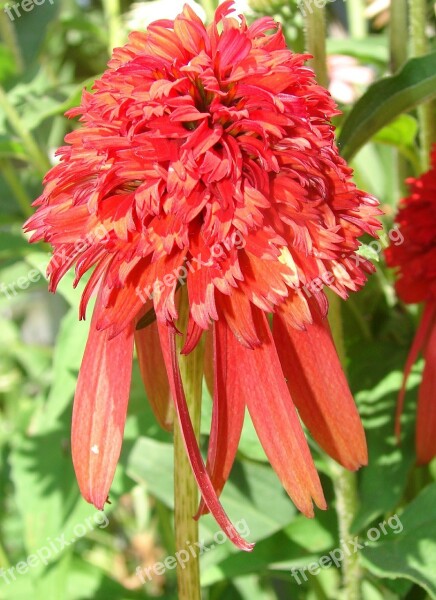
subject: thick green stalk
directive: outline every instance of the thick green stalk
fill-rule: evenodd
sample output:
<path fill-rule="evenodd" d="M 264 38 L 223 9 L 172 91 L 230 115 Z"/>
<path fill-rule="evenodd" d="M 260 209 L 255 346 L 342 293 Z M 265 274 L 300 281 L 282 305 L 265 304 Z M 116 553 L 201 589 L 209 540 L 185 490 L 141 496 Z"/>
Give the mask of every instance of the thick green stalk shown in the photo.
<path fill-rule="evenodd" d="M 3 109 L 7 119 L 12 128 L 20 139 L 27 152 L 29 160 L 40 173 L 43 177 L 48 170 L 49 170 L 51 166 L 47 157 L 43 154 L 34 138 L 22 121 L 20 116 L 13 105 L 11 104 L 7 95 L 3 88 L 0 85 L 0 109 Z"/>
<path fill-rule="evenodd" d="M 108 53 L 110 57 L 114 48 L 122 46 L 124 42 L 124 37 L 122 28 L 121 11 L 121 7 L 120 0 L 103 0 L 104 11 L 108 28 Z"/>
<path fill-rule="evenodd" d="M 340 539 L 342 543 L 354 538 L 351 529 L 358 507 L 357 477 L 355 473 L 347 470 L 332 461 L 331 466 L 334 487 Z M 362 596 L 361 587 L 362 574 L 359 559 L 359 554 L 356 552 L 349 555 L 345 552 L 342 565 L 344 597 L 348 600 L 361 600 Z M 341 310 L 341 300 L 334 293 L 329 293 L 329 320 L 338 355 L 344 368 L 346 364 L 346 354 L 343 333 L 343 328 Z"/>
<path fill-rule="evenodd" d="M 315 72 L 319 84 L 325 87 L 328 87 L 329 80 L 327 66 L 326 43 L 326 31 L 325 8 L 318 8 L 312 4 L 305 12 L 306 36 L 306 50 L 314 57 L 311 61 L 311 65 Z"/>
<path fill-rule="evenodd" d="M 394 0 L 396 1 L 391 3 L 390 12 L 390 64 L 392 73 L 396 73 L 404 64 L 407 60 L 408 56 L 408 46 L 405 42 L 408 37 L 408 21 L 407 0 Z"/>
<path fill-rule="evenodd" d="M 345 544 L 356 537 L 351 532 L 352 525 L 355 517 L 358 505 L 357 479 L 355 473 L 347 470 L 334 462 L 332 469 L 336 502 L 336 512 L 338 517 L 338 521 L 340 540 L 340 544 Z M 362 573 L 359 560 L 359 554 L 357 551 L 348 555 L 345 551 L 342 563 L 343 583 L 344 597 L 348 600 L 361 600 L 362 596 L 361 581 L 362 577 Z"/>
<path fill-rule="evenodd" d="M 199 502 L 199 497 L 197 484 L 192 472 L 191 466 L 187 456 L 182 434 L 177 419 L 175 419 L 174 427 L 175 485 L 175 516 L 176 550 L 188 550 L 190 544 L 193 548 L 198 540 L 198 522 L 192 518 L 197 512 Z M 201 341 L 194 350 L 187 356 L 180 356 L 179 363 L 187 402 L 195 433 L 198 439 L 200 431 L 204 346 Z M 178 593 L 179 600 L 201 600 L 200 574 L 198 553 L 191 554 L 189 560 L 183 566 L 177 565 Z M 182 288 L 182 305 L 180 310 L 181 330 L 185 331 L 186 327 L 188 304 L 186 290 Z M 180 339 L 179 350 L 182 345 Z"/>
<path fill-rule="evenodd" d="M 426 0 L 409 0 L 410 33 L 411 39 L 411 51 L 413 58 L 427 54 L 429 50 L 426 28 L 427 24 L 427 5 Z M 418 107 L 418 117 L 420 125 L 420 136 L 421 166 L 423 171 L 428 170 L 430 162 L 430 153 L 432 144 L 436 139 L 435 110 L 435 102 L 430 102 Z"/>
<path fill-rule="evenodd" d="M 358 39 L 364 39 L 367 33 L 367 23 L 365 15 L 365 0 L 348 0 L 347 5 L 347 10 L 350 33 L 353 38 Z"/>

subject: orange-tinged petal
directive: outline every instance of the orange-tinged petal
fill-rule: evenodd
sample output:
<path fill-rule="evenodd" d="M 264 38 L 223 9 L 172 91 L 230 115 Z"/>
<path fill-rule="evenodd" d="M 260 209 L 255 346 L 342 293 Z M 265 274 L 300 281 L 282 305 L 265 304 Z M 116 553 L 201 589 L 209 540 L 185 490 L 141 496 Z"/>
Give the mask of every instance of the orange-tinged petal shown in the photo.
<path fill-rule="evenodd" d="M 309 516 L 314 515 L 312 498 L 319 508 L 325 509 L 326 505 L 321 486 L 297 413 L 288 390 L 267 318 L 261 310 L 253 309 L 253 316 L 263 344 L 255 349 L 244 348 L 232 335 L 228 339 L 228 362 L 236 364 L 233 382 L 235 396 L 239 394 L 245 398 L 249 412 L 261 443 L 270 462 L 289 495 L 300 511 Z"/>
<path fill-rule="evenodd" d="M 346 468 L 354 470 L 367 463 L 367 450 L 364 430 L 334 345 L 327 320 L 316 317 L 312 325 L 308 325 L 305 331 L 298 330 L 286 324 L 281 317 L 275 316 L 273 329 L 275 342 L 290 393 L 302 419 L 314 438 L 326 452 Z"/>
<path fill-rule="evenodd" d="M 245 402 L 244 395 L 237 393 L 233 383 L 236 377 L 235 372 L 239 368 L 238 363 L 233 360 L 233 356 L 227 352 L 228 340 L 234 336 L 227 324 L 219 319 L 214 326 L 213 354 L 214 358 L 214 388 L 212 422 L 207 461 L 207 468 L 212 483 L 219 496 L 230 474 L 236 456 L 244 421 L 245 409 Z M 197 514 L 203 514 L 208 511 L 203 501 Z"/>
<path fill-rule="evenodd" d="M 133 351 L 133 325 L 122 331 L 116 338 L 109 340 L 109 330 L 97 331 L 96 326 L 99 305 L 95 310 L 81 367 L 75 395 L 72 420 L 72 458 L 80 490 L 85 499 L 100 509 L 104 507 L 114 475 L 121 450 L 130 389 Z"/>

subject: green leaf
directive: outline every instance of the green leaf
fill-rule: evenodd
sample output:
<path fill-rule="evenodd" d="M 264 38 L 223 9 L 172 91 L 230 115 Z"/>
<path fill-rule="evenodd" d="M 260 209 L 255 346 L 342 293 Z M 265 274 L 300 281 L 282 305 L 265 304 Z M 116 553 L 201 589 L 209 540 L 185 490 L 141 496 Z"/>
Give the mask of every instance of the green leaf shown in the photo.
<path fill-rule="evenodd" d="M 70 454 L 68 450 L 69 428 L 69 419 L 65 419 L 61 426 L 43 435 L 31 435 L 21 436 L 14 444 L 10 459 L 11 475 L 15 490 L 15 501 L 23 520 L 25 546 L 27 555 L 34 554 L 40 557 L 29 569 L 29 575 L 35 579 L 36 593 L 34 597 L 40 599 L 55 597 L 53 591 L 56 587 L 58 597 L 65 597 L 66 580 L 69 572 L 68 563 L 78 538 L 86 536 L 92 530 L 106 525 L 101 513 L 81 499 L 75 478 Z M 22 556 L 21 560 L 26 561 L 27 556 Z M 60 536 L 68 543 L 64 544 Z"/>
<path fill-rule="evenodd" d="M 381 143 L 388 144 L 398 147 L 413 147 L 418 131 L 418 123 L 416 119 L 410 115 L 406 114 L 402 114 L 389 124 L 381 129 L 374 137 L 374 141 Z"/>
<path fill-rule="evenodd" d="M 293 519 L 296 511 L 291 501 L 287 496 L 271 467 L 250 462 L 237 461 L 233 469 L 231 479 L 227 484 L 222 495 L 222 503 L 234 523 L 244 518 L 250 531 L 250 540 L 254 541 L 262 539 L 279 530 Z M 173 445 L 142 437 L 136 443 L 128 459 L 127 472 L 136 482 L 145 483 L 149 491 L 168 506 L 173 508 Z M 212 517 L 208 516 L 202 518 L 200 522 L 211 533 L 217 532 L 218 527 Z"/>
<path fill-rule="evenodd" d="M 356 104 L 344 123 L 339 138 L 338 143 L 342 156 L 349 161 L 367 141 L 396 117 L 403 113 L 411 110 L 421 103 L 436 97 L 436 53 L 432 53 L 425 56 L 409 60 L 398 74 L 381 80 L 372 85 Z"/>
<path fill-rule="evenodd" d="M 287 527 L 267 538 L 258 542 L 252 554 L 240 553 L 226 557 L 218 563 L 209 565 L 202 573 L 202 585 L 210 585 L 225 578 L 232 580 L 239 575 L 246 575 L 260 572 L 270 569 L 277 571 L 286 571 L 290 573 L 291 569 L 307 565 L 314 561 L 319 559 L 321 555 L 335 546 L 336 538 L 337 524 L 333 510 L 318 514 L 316 519 L 310 520 L 300 514 Z"/>
<path fill-rule="evenodd" d="M 373 545 L 368 545 L 362 552 L 363 565 L 378 577 L 397 578 L 402 577 L 410 580 L 423 587 L 432 598 L 436 598 L 436 484 L 432 484 L 423 490 L 417 498 L 409 504 L 399 518 L 404 529 L 397 533 L 391 533 Z"/>
<path fill-rule="evenodd" d="M 43 431 L 52 428 L 73 400 L 78 374 L 84 351 L 89 329 L 88 324 L 78 321 L 77 309 L 72 308 L 63 319 L 56 343 L 53 364 L 53 381 L 47 402 L 44 406 L 42 411 L 39 431 Z"/>
<path fill-rule="evenodd" d="M 414 407 L 408 395 L 406 402 L 407 421 L 403 427 L 403 433 L 407 438 L 398 446 L 394 433 L 394 419 L 397 396 L 402 380 L 402 373 L 405 357 L 402 351 L 393 351 L 391 343 L 379 341 L 363 345 L 360 341 L 354 350 L 349 370 L 351 383 L 366 432 L 369 454 L 369 464 L 360 472 L 360 509 L 356 517 L 353 528 L 355 532 L 360 531 L 377 517 L 395 509 L 402 497 L 415 458 L 412 445 L 414 437 L 410 435 L 413 418 Z M 408 380 L 408 389 L 415 388 L 420 378 L 414 372 Z"/>

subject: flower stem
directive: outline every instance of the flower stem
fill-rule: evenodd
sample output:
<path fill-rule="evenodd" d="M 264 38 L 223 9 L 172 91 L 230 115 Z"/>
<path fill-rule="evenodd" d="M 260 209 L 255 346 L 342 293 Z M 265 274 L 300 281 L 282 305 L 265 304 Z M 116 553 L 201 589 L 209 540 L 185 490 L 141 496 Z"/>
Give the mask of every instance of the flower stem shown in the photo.
<path fill-rule="evenodd" d="M 311 65 L 316 75 L 318 83 L 324 87 L 328 87 L 329 80 L 327 68 L 326 45 L 326 33 L 325 8 L 319 8 L 312 4 L 305 12 L 306 36 L 306 49 L 313 57 Z"/>
<path fill-rule="evenodd" d="M 355 473 L 349 471 L 334 463 L 332 470 L 334 478 L 334 486 L 336 502 L 336 511 L 338 519 L 339 533 L 341 544 L 354 538 L 351 529 L 358 506 L 357 478 Z M 361 585 L 362 574 L 360 565 L 358 552 L 353 552 L 348 556 L 346 552 L 342 564 L 343 583 L 344 597 L 348 600 L 361 600 L 362 596 Z"/>
<path fill-rule="evenodd" d="M 331 466 L 336 502 L 336 509 L 338 521 L 340 540 L 348 541 L 354 537 L 351 531 L 352 524 L 358 507 L 357 477 L 354 472 L 350 472 L 332 461 Z M 359 560 L 359 554 L 355 552 L 344 556 L 342 566 L 344 597 L 348 600 L 361 600 L 361 581 L 362 575 Z M 346 361 L 346 353 L 344 340 L 340 298 L 333 293 L 329 293 L 329 320 L 338 355 L 345 371 Z"/>
<path fill-rule="evenodd" d="M 22 121 L 20 115 L 10 101 L 4 89 L 0 85 L 0 107 L 4 112 L 12 128 L 21 140 L 23 145 L 27 151 L 28 157 L 38 171 L 43 175 L 49 170 L 51 166 L 47 157 L 43 154 L 34 138 Z"/>
<path fill-rule="evenodd" d="M 367 31 L 367 24 L 365 14 L 365 0 L 348 0 L 347 7 L 348 18 L 349 26 L 351 37 L 357 39 L 361 39 L 365 38 Z"/>
<path fill-rule="evenodd" d="M 408 36 L 408 25 L 407 0 L 397 0 L 391 3 L 390 12 L 390 60 L 391 72 L 394 74 L 402 67 L 407 60 L 408 54 L 408 48 L 404 41 Z"/>
<path fill-rule="evenodd" d="M 121 9 L 120 0 L 103 0 L 103 4 L 108 30 L 108 53 L 110 57 L 114 48 L 123 45 L 123 35 L 121 19 Z"/>
<path fill-rule="evenodd" d="M 426 14 L 427 6 L 426 0 L 409 0 L 410 31 L 412 56 L 417 57 L 427 54 L 429 50 L 426 28 L 427 22 Z M 434 120 L 434 114 L 435 106 L 433 102 L 429 102 L 418 107 L 418 116 L 420 127 L 420 138 L 421 166 L 423 171 L 428 170 L 430 162 L 430 153 L 432 144 L 436 139 L 436 130 Z"/>
<path fill-rule="evenodd" d="M 176 551 L 187 549 L 188 543 L 193 547 L 198 540 L 198 523 L 193 517 L 197 512 L 199 503 L 198 489 L 186 451 L 178 420 L 176 419 L 174 424 L 175 488 L 175 517 Z M 198 439 L 200 430 L 202 388 L 203 370 L 204 346 L 201 341 L 194 350 L 187 356 L 180 356 L 179 363 L 187 402 L 194 430 Z M 195 557 L 191 554 L 187 563 L 182 566 L 177 565 L 178 592 L 178 600 L 201 600 L 199 558 L 196 553 Z M 181 330 L 186 331 L 188 304 L 186 290 L 182 289 L 182 297 L 180 311 Z M 181 340 L 179 340 L 179 350 L 181 347 Z"/>
<path fill-rule="evenodd" d="M 390 23 L 389 27 L 390 45 L 390 69 L 392 74 L 397 73 L 402 66 L 406 63 L 408 56 L 408 45 L 403 42 L 408 38 L 408 13 L 407 0 L 397 0 L 391 3 L 390 10 Z M 410 173 L 410 167 L 408 163 L 412 161 L 418 162 L 418 176 L 420 173 L 420 160 L 414 152 L 410 151 L 410 159 L 403 155 L 410 150 L 406 149 L 401 153 L 398 149 L 395 154 L 395 161 L 397 166 L 396 173 L 396 185 L 395 196 L 399 198 L 404 196 L 406 192 L 405 182 Z"/>

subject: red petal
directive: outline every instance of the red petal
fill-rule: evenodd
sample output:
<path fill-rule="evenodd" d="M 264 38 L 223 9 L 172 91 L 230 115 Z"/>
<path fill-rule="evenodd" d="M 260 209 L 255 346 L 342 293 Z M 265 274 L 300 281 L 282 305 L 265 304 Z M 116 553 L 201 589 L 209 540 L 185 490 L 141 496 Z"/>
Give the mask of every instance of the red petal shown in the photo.
<path fill-rule="evenodd" d="M 206 384 L 210 394 L 213 395 L 214 385 L 214 367 L 213 334 L 212 329 L 206 331 L 205 340 L 204 368 L 204 373 Z"/>
<path fill-rule="evenodd" d="M 72 456 L 79 487 L 84 498 L 99 509 L 103 509 L 107 498 L 121 450 L 130 388 L 133 351 L 133 326 L 128 327 L 113 339 L 109 341 L 109 330 L 99 331 L 96 328 L 99 304 L 94 311 L 89 335 L 80 371 L 74 402 L 72 421 Z"/>
<path fill-rule="evenodd" d="M 262 311 L 254 308 L 253 313 L 257 328 L 262 340 L 262 346 L 250 350 L 243 346 L 231 335 L 228 339 L 228 363 L 238 365 L 232 372 L 233 380 L 229 380 L 228 387 L 232 387 L 235 396 L 241 395 L 245 397 L 248 408 L 261 443 L 270 462 L 286 490 L 300 511 L 309 516 L 314 516 L 312 498 L 319 507 L 325 509 L 326 505 L 318 475 L 316 470 L 296 411 L 289 393 L 266 316 Z"/>
<path fill-rule="evenodd" d="M 217 303 L 222 312 L 227 323 L 239 343 L 250 349 L 260 345 L 252 316 L 252 310 L 250 301 L 245 294 L 234 288 L 230 296 L 222 294 L 217 294 Z"/>
<path fill-rule="evenodd" d="M 406 362 L 403 378 L 402 386 L 399 393 L 397 404 L 395 423 L 395 431 L 398 441 L 400 440 L 401 430 L 401 421 L 400 421 L 403 410 L 407 381 L 414 363 L 415 363 L 420 352 L 425 345 L 425 341 L 431 328 L 433 320 L 436 319 L 436 305 L 429 303 L 425 309 Z"/>
<path fill-rule="evenodd" d="M 172 404 L 168 379 L 166 371 L 164 359 L 162 354 L 157 323 L 153 323 L 142 329 L 135 331 L 135 343 L 137 350 L 139 365 L 148 400 L 159 423 L 165 430 L 172 430 L 173 423 L 172 412 Z"/>
<path fill-rule="evenodd" d="M 162 349 L 165 360 L 171 392 L 173 397 L 188 457 L 195 477 L 206 505 L 222 529 L 233 543 L 242 550 L 249 551 L 254 547 L 242 538 L 233 526 L 219 501 L 209 477 L 200 452 L 191 421 L 182 383 L 176 352 L 175 330 L 159 322 L 158 326 Z"/>
<path fill-rule="evenodd" d="M 188 322 L 186 339 L 185 343 L 181 352 L 183 355 L 187 355 L 191 353 L 200 341 L 201 337 L 205 330 L 198 325 L 193 319 L 191 315 L 189 315 Z"/>
<path fill-rule="evenodd" d="M 225 322 L 218 320 L 214 326 L 214 370 L 215 374 L 213 406 L 211 433 L 208 452 L 207 467 L 213 486 L 219 496 L 230 474 L 236 455 L 241 435 L 245 413 L 245 406 L 244 395 L 236 393 L 232 383 L 235 378 L 233 371 L 238 369 L 238 363 L 231 360 L 227 351 L 228 338 L 234 336 Z M 204 514 L 207 510 L 203 501 L 200 506 L 198 514 Z"/>
<path fill-rule="evenodd" d="M 419 464 L 425 464 L 431 461 L 436 455 L 436 321 L 433 321 L 432 328 L 424 353 L 425 359 L 425 365 L 422 382 L 419 391 L 416 430 L 416 443 L 417 459 Z"/>
<path fill-rule="evenodd" d="M 273 331 L 278 352 L 290 393 L 302 419 L 314 438 L 327 453 L 346 468 L 354 470 L 367 463 L 367 450 L 364 430 L 334 345 L 327 320 L 315 316 L 313 325 L 307 325 L 306 331 L 300 331 L 286 324 L 281 317 L 275 316 Z"/>

